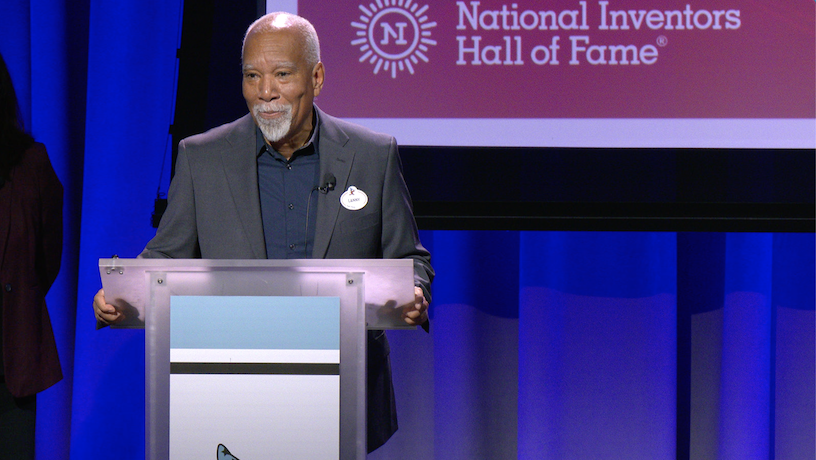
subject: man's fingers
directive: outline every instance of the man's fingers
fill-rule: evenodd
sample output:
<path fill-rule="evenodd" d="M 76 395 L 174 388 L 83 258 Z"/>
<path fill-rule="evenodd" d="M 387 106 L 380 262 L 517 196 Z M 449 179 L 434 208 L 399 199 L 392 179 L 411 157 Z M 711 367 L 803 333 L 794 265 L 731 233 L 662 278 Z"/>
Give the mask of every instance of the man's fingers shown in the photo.
<path fill-rule="evenodd" d="M 104 322 L 111 323 L 115 321 L 119 318 L 120 314 L 120 313 L 116 312 L 111 314 L 107 313 L 105 313 L 99 312 L 96 318 L 101 320 Z"/>
<path fill-rule="evenodd" d="M 104 312 L 111 313 L 115 312 L 115 308 L 111 305 L 107 304 L 105 299 L 104 292 L 101 288 L 94 297 L 93 305 L 96 312 Z"/>
<path fill-rule="evenodd" d="M 415 301 L 413 305 L 413 309 L 409 308 L 404 311 L 403 317 L 406 322 L 411 325 L 419 325 L 427 321 L 427 312 L 429 304 L 428 303 L 421 288 L 415 286 Z"/>
<path fill-rule="evenodd" d="M 421 324 L 425 322 L 427 318 L 426 312 L 418 310 L 412 310 L 414 311 L 409 311 L 405 313 L 404 318 L 407 323 L 413 325 L 417 325 Z"/>
<path fill-rule="evenodd" d="M 97 310 L 99 313 L 103 313 L 112 314 L 116 313 L 116 308 L 109 304 L 98 304 L 97 306 Z"/>
<path fill-rule="evenodd" d="M 121 320 L 123 316 L 113 305 L 106 303 L 104 292 L 101 288 L 94 297 L 93 307 L 96 319 L 104 323 L 110 324 Z"/>

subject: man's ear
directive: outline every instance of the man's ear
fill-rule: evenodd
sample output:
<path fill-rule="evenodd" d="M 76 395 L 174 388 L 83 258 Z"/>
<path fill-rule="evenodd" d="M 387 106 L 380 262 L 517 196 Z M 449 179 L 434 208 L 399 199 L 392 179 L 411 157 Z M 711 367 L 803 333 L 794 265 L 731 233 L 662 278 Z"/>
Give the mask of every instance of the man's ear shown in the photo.
<path fill-rule="evenodd" d="M 322 62 L 318 62 L 315 66 L 312 73 L 313 86 L 314 92 L 314 96 L 318 96 L 323 86 L 325 74 L 325 70 Z"/>

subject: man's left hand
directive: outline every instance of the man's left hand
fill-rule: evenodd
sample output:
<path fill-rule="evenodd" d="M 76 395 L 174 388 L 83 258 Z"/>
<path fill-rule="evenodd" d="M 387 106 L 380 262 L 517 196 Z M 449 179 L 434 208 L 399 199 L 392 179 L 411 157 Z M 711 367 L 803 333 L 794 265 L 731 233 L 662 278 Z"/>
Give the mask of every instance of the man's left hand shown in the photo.
<path fill-rule="evenodd" d="M 428 309 L 429 305 L 427 300 L 425 298 L 421 288 L 415 286 L 415 298 L 413 308 L 407 308 L 403 316 L 407 324 L 414 325 L 421 325 L 428 321 Z"/>

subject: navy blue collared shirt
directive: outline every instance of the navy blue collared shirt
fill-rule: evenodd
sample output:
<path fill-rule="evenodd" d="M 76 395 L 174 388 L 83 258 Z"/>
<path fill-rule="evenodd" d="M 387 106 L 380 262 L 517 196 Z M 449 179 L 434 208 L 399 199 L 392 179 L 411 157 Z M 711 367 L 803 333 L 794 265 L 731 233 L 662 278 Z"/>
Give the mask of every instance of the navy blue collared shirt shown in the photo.
<path fill-rule="evenodd" d="M 299 149 L 287 160 L 265 142 L 260 130 L 256 126 L 256 141 L 259 190 L 264 234 L 268 259 L 284 259 L 311 258 L 315 231 L 319 174 L 319 154 L 317 150 L 318 128 L 318 118 L 315 110 L 315 128 L 308 143 Z"/>

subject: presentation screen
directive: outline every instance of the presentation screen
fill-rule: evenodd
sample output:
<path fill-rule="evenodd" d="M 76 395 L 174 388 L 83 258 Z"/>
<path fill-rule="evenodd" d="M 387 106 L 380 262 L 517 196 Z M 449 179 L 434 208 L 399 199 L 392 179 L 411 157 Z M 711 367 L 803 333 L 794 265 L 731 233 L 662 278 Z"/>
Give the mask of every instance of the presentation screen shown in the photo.
<path fill-rule="evenodd" d="M 680 2 L 667 0 L 515 0 L 339 0 L 328 3 L 324 0 L 268 1 L 267 11 L 285 10 L 303 15 L 314 24 L 320 37 L 327 82 L 316 103 L 327 112 L 396 136 L 399 144 L 429 146 L 574 147 L 816 148 L 816 71 L 814 41 L 814 0 L 729 0 Z"/>

